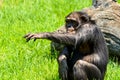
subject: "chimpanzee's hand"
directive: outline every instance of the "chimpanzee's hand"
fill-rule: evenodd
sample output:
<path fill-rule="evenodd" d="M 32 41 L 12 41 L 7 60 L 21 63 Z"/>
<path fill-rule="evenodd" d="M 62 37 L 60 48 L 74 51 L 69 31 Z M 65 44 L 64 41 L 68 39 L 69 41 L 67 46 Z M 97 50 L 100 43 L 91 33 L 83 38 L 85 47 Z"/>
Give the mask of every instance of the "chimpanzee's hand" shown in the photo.
<path fill-rule="evenodd" d="M 68 66 L 66 60 L 62 60 L 60 64 L 59 62 L 59 72 L 60 76 L 62 79 L 63 80 L 67 80 L 68 78 Z"/>
<path fill-rule="evenodd" d="M 41 38 L 43 35 L 42 33 L 38 34 L 28 34 L 23 37 L 26 38 L 26 42 L 27 42 L 32 39 L 34 39 L 34 41 L 37 39 Z"/>

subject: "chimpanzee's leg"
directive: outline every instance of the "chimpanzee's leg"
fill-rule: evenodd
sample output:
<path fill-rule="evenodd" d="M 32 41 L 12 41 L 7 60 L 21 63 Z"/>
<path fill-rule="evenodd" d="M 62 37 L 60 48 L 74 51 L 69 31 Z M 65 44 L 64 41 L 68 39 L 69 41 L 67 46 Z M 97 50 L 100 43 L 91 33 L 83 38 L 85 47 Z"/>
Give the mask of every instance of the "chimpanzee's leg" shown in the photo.
<path fill-rule="evenodd" d="M 97 66 L 93 65 L 95 64 L 89 63 L 87 62 L 82 60 L 78 60 L 74 65 L 73 68 L 73 72 L 74 80 L 101 80 L 101 73 L 99 69 L 98 70 Z"/>

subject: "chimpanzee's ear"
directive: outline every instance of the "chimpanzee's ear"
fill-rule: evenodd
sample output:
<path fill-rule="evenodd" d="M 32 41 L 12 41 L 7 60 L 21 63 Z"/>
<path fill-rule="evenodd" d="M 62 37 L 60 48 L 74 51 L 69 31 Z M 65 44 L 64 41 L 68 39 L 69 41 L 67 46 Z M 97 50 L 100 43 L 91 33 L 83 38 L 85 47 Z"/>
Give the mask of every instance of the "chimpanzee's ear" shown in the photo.
<path fill-rule="evenodd" d="M 87 22 L 91 19 L 90 18 L 86 13 L 81 13 L 80 19 L 82 22 L 83 23 Z"/>

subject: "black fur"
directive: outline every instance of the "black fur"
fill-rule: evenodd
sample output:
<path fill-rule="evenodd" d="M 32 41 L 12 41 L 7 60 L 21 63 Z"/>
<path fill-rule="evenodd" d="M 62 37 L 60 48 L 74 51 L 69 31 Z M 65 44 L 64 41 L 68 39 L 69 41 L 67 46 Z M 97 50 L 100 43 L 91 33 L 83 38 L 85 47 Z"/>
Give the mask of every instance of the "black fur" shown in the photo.
<path fill-rule="evenodd" d="M 24 37 L 27 39 L 28 42 L 30 39 L 47 39 L 55 42 L 64 44 L 65 46 L 65 47 L 61 53 L 59 54 L 58 58 L 59 70 L 59 74 L 62 79 L 63 80 L 94 80 L 92 79 L 99 80 L 103 80 L 105 75 L 106 70 L 108 61 L 108 53 L 107 46 L 106 46 L 104 38 L 101 31 L 98 27 L 95 22 L 90 19 L 90 18 L 86 13 L 82 12 L 71 12 L 66 18 L 66 29 L 66 33 L 55 33 L 50 32 L 35 34 L 29 34 Z M 76 23 L 76 26 L 77 27 L 73 26 L 75 30 L 75 33 L 73 34 L 68 33 L 70 26 L 67 26 L 68 25 L 70 24 L 71 26 L 74 25 L 75 25 L 74 23 Z M 74 21 L 76 22 L 71 22 Z"/>

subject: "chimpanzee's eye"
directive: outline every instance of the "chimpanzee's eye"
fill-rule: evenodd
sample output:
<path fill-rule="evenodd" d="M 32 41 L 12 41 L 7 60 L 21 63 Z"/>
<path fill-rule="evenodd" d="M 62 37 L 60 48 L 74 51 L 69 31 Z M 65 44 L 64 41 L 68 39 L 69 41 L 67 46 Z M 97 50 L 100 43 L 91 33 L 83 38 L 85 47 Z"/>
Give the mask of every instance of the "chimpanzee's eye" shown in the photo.
<path fill-rule="evenodd" d="M 78 22 L 74 21 L 73 23 L 73 27 L 77 27 L 78 26 Z"/>
<path fill-rule="evenodd" d="M 78 26 L 78 22 L 74 20 L 66 20 L 66 26 L 68 27 L 72 27 L 76 28 Z"/>

